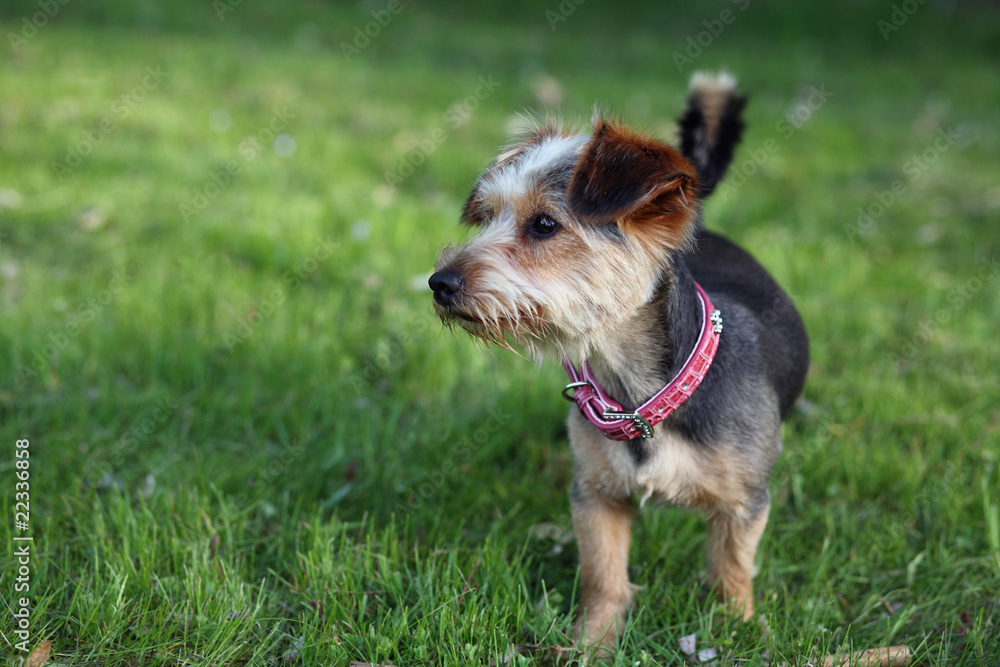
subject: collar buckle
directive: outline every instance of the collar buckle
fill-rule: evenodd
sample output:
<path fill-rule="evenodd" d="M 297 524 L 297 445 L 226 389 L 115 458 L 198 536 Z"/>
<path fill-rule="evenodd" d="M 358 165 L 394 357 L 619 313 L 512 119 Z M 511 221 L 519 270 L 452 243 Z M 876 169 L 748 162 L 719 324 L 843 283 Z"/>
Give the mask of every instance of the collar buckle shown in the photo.
<path fill-rule="evenodd" d="M 571 381 L 562 391 L 564 398 L 576 403 L 582 415 L 611 440 L 625 441 L 637 438 L 653 438 L 653 427 L 662 422 L 679 407 L 693 393 L 707 373 L 717 351 L 723 326 L 721 311 L 715 308 L 701 286 L 693 283 L 702 304 L 702 328 L 698 341 L 677 375 L 656 394 L 633 412 L 622 412 L 622 406 L 606 395 L 586 362 L 582 363 L 579 370 L 564 356 L 563 363 Z"/>
<path fill-rule="evenodd" d="M 609 421 L 623 419 L 630 419 L 636 427 L 640 429 L 643 438 L 653 438 L 653 427 L 647 419 L 637 412 L 634 413 L 605 410 L 601 417 Z"/>

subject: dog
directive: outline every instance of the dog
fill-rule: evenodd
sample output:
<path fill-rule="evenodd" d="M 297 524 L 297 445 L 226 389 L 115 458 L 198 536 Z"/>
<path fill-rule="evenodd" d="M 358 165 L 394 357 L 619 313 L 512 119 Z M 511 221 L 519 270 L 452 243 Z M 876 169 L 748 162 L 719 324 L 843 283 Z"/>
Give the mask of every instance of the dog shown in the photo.
<path fill-rule="evenodd" d="M 567 421 L 574 471 L 570 499 L 580 561 L 579 613 L 573 630 L 579 642 L 613 648 L 634 596 L 627 572 L 633 514 L 647 499 L 700 511 L 707 515 L 709 578 L 714 589 L 744 621 L 752 619 L 754 560 L 770 509 L 768 482 L 782 445 L 780 424 L 800 394 L 807 374 L 809 351 L 806 329 L 790 298 L 747 251 L 703 226 L 701 206 L 725 173 L 744 129 L 742 115 L 746 101 L 731 75 L 694 74 L 686 108 L 680 120 L 680 151 L 596 112 L 590 133 L 575 133 L 549 120 L 503 150 L 477 180 L 461 216 L 477 232 L 468 244 L 444 248 L 429 280 L 436 312 L 447 325 L 457 325 L 488 344 L 521 345 L 536 359 L 560 358 L 571 378 L 562 394 L 574 402 Z"/>

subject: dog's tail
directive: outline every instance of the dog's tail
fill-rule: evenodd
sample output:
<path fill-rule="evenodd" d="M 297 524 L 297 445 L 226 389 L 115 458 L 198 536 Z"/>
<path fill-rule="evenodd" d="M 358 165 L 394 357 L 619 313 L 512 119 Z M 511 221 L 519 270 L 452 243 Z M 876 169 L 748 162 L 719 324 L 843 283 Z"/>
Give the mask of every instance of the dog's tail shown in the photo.
<path fill-rule="evenodd" d="M 691 77 L 687 107 L 679 121 L 681 134 L 681 151 L 696 167 L 701 181 L 700 194 L 703 199 L 710 194 L 724 175 L 732 159 L 734 151 L 740 140 L 744 129 L 742 114 L 747 98 L 736 90 L 736 79 L 724 71 L 716 75 L 703 72 L 697 72 Z"/>

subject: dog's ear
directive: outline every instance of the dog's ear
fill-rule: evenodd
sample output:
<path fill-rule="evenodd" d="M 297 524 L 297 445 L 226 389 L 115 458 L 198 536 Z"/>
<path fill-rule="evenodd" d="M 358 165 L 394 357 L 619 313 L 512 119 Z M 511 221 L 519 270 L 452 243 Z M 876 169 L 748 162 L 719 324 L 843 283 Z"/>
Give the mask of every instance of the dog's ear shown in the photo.
<path fill-rule="evenodd" d="M 577 165 L 567 191 L 567 198 L 571 215 L 584 222 L 599 222 L 616 221 L 629 231 L 642 234 L 655 233 L 657 237 L 673 246 L 681 245 L 687 237 L 697 216 L 698 180 L 694 166 L 679 153 L 665 144 L 632 132 L 596 116 L 593 123 L 593 135 Z"/>

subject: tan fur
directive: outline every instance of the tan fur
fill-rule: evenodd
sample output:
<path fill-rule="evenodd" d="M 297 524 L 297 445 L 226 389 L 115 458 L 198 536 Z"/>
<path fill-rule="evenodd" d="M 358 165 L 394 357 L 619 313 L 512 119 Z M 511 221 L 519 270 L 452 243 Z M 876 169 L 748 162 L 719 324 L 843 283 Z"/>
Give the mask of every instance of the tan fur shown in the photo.
<path fill-rule="evenodd" d="M 505 334 L 511 334 L 538 356 L 565 355 L 579 362 L 587 358 L 648 301 L 670 252 L 686 244 L 695 211 L 697 176 L 693 167 L 671 148 L 597 118 L 593 136 L 568 134 L 558 127 L 545 127 L 508 149 L 482 175 L 466 205 L 464 219 L 483 228 L 479 235 L 465 246 L 445 248 L 436 265 L 461 270 L 468 285 L 461 304 L 437 311 L 443 318 L 460 318 L 459 324 L 484 340 L 503 344 Z M 650 193 L 632 210 L 619 211 L 618 221 L 626 232 L 626 243 L 610 243 L 592 223 L 580 221 L 571 209 L 565 190 L 551 188 L 551 170 L 572 168 L 573 181 L 590 178 L 601 181 L 600 166 L 584 157 L 587 150 L 598 156 L 605 145 L 624 145 L 631 156 L 656 155 L 648 160 L 669 167 L 669 177 L 651 183 Z M 524 227 L 534 214 L 548 213 L 565 228 L 557 237 L 540 244 L 526 241 Z"/>
<path fill-rule="evenodd" d="M 435 306 L 441 316 L 485 340 L 505 344 L 507 334 L 517 338 L 537 357 L 553 354 L 579 362 L 589 360 L 599 381 L 612 396 L 620 394 L 622 381 L 644 396 L 656 393 L 663 386 L 648 370 L 655 363 L 654 334 L 663 321 L 652 298 L 661 274 L 670 269 L 671 255 L 687 244 L 697 211 L 698 180 L 694 168 L 673 149 L 597 118 L 592 137 L 545 129 L 505 150 L 480 179 L 467 204 L 464 219 L 478 227 L 478 234 L 467 245 L 446 248 L 438 259 L 438 269 L 462 276 L 461 292 Z M 745 619 L 753 612 L 753 561 L 768 511 L 752 494 L 761 488 L 762 463 L 745 458 L 761 453 L 774 457 L 781 448 L 777 423 L 761 422 L 752 432 L 772 434 L 770 442 L 694 444 L 664 428 L 646 443 L 650 455 L 639 466 L 624 444 L 607 440 L 573 407 L 567 422 L 574 461 L 573 520 L 580 551 L 581 587 L 577 637 L 586 643 L 612 647 L 624 625 L 633 594 L 627 571 L 634 503 L 649 500 L 705 511 L 710 523 L 709 558 L 712 583 Z M 541 216 L 558 222 L 559 232 L 543 239 L 532 236 L 532 222 Z M 761 406 L 761 415 L 777 411 L 759 388 L 746 387 L 747 399 Z M 636 198 L 620 196 L 630 188 Z"/>
<path fill-rule="evenodd" d="M 637 469 L 626 448 L 621 446 L 609 446 L 609 441 L 586 421 L 577 410 L 572 410 L 568 422 L 570 442 L 573 453 L 577 488 L 586 497 L 602 497 L 624 502 L 634 498 L 645 499 L 652 498 L 656 501 L 693 507 L 692 501 L 707 495 L 701 485 L 704 463 L 694 447 L 680 438 L 673 438 L 662 432 L 654 436 L 652 457 L 642 467 Z"/>
<path fill-rule="evenodd" d="M 615 501 L 595 494 L 583 502 L 572 504 L 573 522 L 580 549 L 580 570 L 581 576 L 580 607 L 582 611 L 575 630 L 577 638 L 589 644 L 613 646 L 625 624 L 626 612 L 632 602 L 632 588 L 628 581 L 627 570 L 633 512 L 632 508 L 627 502 Z"/>
<path fill-rule="evenodd" d="M 710 577 L 719 595 L 732 606 L 734 613 L 740 614 L 745 621 L 752 618 L 754 609 L 752 579 L 755 574 L 754 560 L 759 542 L 767 523 L 769 504 L 753 518 L 726 512 L 713 513 L 709 519 L 709 567 Z"/>
<path fill-rule="evenodd" d="M 468 245 L 444 249 L 437 264 L 461 270 L 470 287 L 462 305 L 447 313 L 438 308 L 442 316 L 461 314 L 476 318 L 478 325 L 460 322 L 473 333 L 493 332 L 497 338 L 504 332 L 512 334 L 538 356 L 566 354 L 578 362 L 586 359 L 649 300 L 655 285 L 655 278 L 664 262 L 662 252 L 651 248 L 645 243 L 611 244 L 587 226 L 576 224 L 563 203 L 553 194 L 542 195 L 533 188 L 524 188 L 514 195 L 488 205 L 497 212 L 489 224 Z M 528 215 L 540 210 L 551 212 L 564 226 L 563 233 L 543 244 L 526 244 L 521 226 Z M 480 206 L 495 199 L 493 195 L 485 195 Z M 534 332 L 546 332 L 545 340 L 534 338 Z"/>
<path fill-rule="evenodd" d="M 615 446 L 593 428 L 576 410 L 571 410 L 568 426 L 575 468 L 573 515 L 581 558 L 581 611 L 576 633 L 586 641 L 593 643 L 617 614 L 620 632 L 624 613 L 632 598 L 626 567 L 617 556 L 628 553 L 631 533 L 619 524 L 632 516 L 623 509 L 633 498 L 643 504 L 648 500 L 705 511 L 709 516 L 709 577 L 718 594 L 745 620 L 753 614 L 753 565 L 758 543 L 766 525 L 768 513 L 766 506 L 753 517 L 747 517 L 750 485 L 743 472 L 745 467 L 720 455 L 708 453 L 682 438 L 660 432 L 651 442 L 651 458 L 637 469 L 624 447 Z M 609 635 L 600 640 L 601 645 L 610 646 L 613 638 Z"/>

